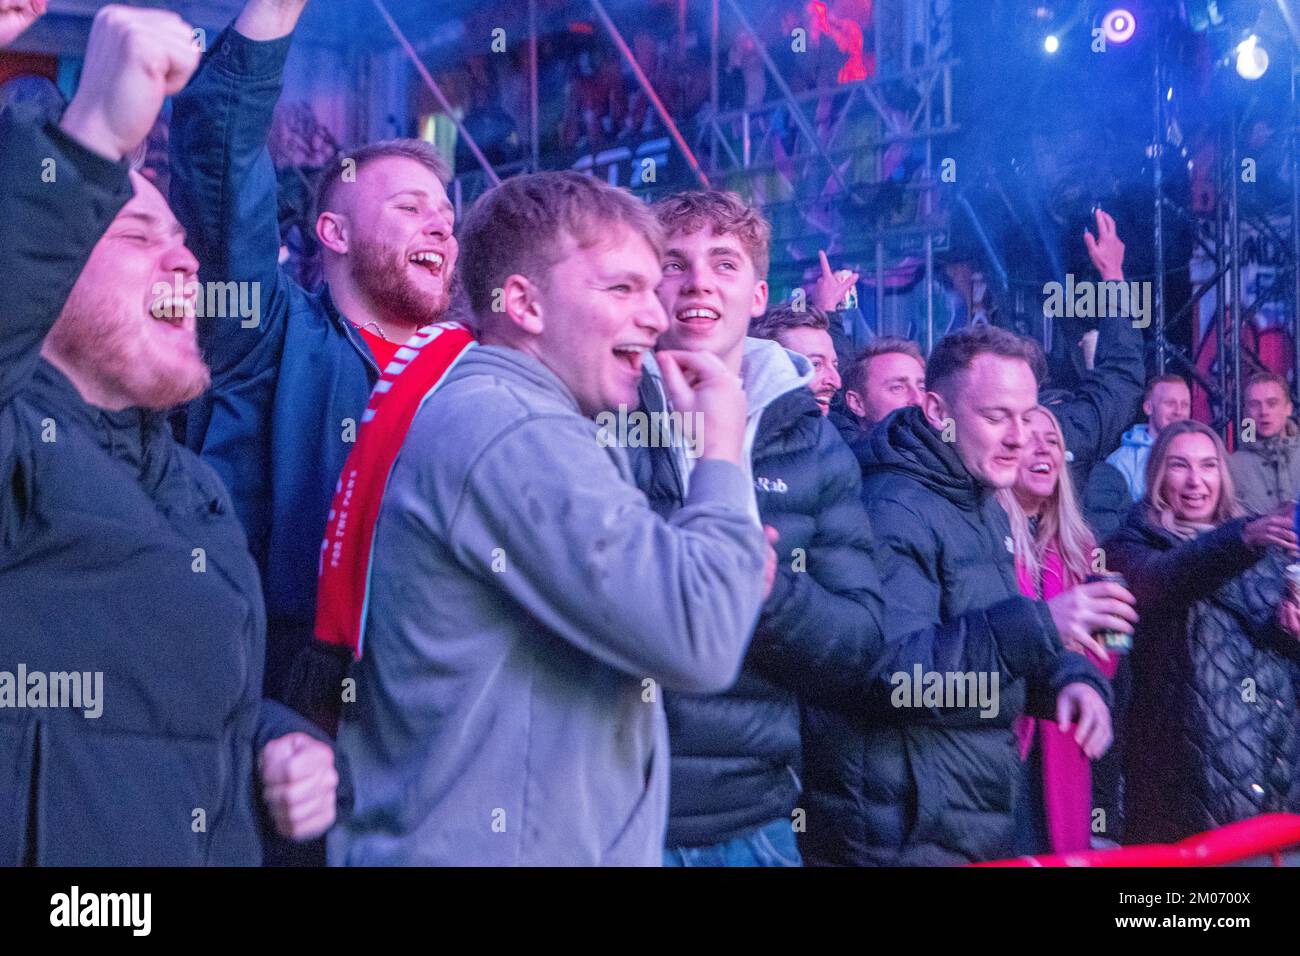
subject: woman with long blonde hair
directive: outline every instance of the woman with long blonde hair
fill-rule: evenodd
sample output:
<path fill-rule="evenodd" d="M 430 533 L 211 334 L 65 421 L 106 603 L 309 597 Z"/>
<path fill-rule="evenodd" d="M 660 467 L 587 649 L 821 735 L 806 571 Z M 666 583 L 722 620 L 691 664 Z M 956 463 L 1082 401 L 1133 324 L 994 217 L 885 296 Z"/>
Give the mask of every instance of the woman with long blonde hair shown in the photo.
<path fill-rule="evenodd" d="M 1148 461 L 1146 497 L 1106 546 L 1109 563 L 1128 578 L 1140 615 L 1131 656 L 1133 691 L 1126 750 L 1126 840 L 1133 842 L 1167 842 L 1265 812 L 1300 812 L 1300 731 L 1295 720 L 1300 697 L 1296 666 L 1300 661 L 1300 605 L 1286 587 L 1284 567 L 1298 552 L 1293 524 L 1295 503 L 1264 517 L 1240 516 L 1223 444 L 1210 428 L 1192 420 L 1162 428 Z"/>
<path fill-rule="evenodd" d="M 1065 457 L 1065 442 L 1059 421 L 1047 408 L 1040 406 L 1030 414 L 1028 439 L 1014 487 L 997 492 L 1009 518 L 1019 586 L 1025 596 L 1046 601 L 1086 581 L 1093 568 L 1096 543 L 1078 504 Z M 1027 768 L 1024 791 L 1028 806 L 1021 811 L 1020 842 L 1024 852 L 1075 852 L 1089 849 L 1092 799 L 1091 761 L 1101 756 L 1112 742 L 1110 726 L 1091 734 L 1066 732 L 1054 721 L 1025 716 L 1015 726 Z M 1067 645 L 1067 649 L 1086 654 L 1109 680 L 1115 674 L 1115 657 L 1104 657 L 1085 647 Z"/>

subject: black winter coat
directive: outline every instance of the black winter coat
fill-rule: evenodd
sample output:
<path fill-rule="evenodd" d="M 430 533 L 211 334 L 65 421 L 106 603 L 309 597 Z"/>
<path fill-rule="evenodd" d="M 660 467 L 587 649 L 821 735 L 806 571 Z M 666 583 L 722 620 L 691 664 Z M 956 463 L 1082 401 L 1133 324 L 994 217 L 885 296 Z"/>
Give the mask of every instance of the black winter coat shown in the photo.
<path fill-rule="evenodd" d="M 1039 400 L 1052 410 L 1060 422 L 1071 464 L 1071 475 L 1076 489 L 1083 489 L 1095 463 L 1102 460 L 1118 446 L 1125 430 L 1134 422 L 1145 383 L 1142 332 L 1126 319 L 1115 318 L 1101 320 L 1094 369 L 1086 373 L 1076 387 L 1066 391 L 1043 389 Z"/>
<path fill-rule="evenodd" d="M 805 711 L 803 736 L 808 830 L 799 841 L 807 863 L 842 865 L 940 865 L 992 859 L 1013 853 L 1014 803 L 1021 768 L 1011 722 L 1023 713 L 1052 717 L 1056 693 L 1067 684 L 1085 680 L 1109 701 L 1108 683 L 1084 656 L 1064 651 L 1046 604 L 1020 596 L 1011 552 L 1008 520 L 995 498 L 975 483 L 952 448 L 929 426 L 918 407 L 893 412 L 858 446 L 864 475 L 863 496 L 875 535 L 891 654 L 879 664 L 879 686 L 887 687 L 896 673 L 912 676 L 914 664 L 924 672 L 984 674 L 999 681 L 997 714 L 981 718 L 979 707 L 894 707 L 888 690 L 877 696 L 877 712 L 859 718 L 811 707 Z"/>
<path fill-rule="evenodd" d="M 52 126 L 41 130 L 0 119 L 0 239 L 8 272 L 0 287 L 0 865 L 258 865 L 262 859 L 255 798 L 255 750 L 268 736 L 290 729 L 308 730 L 279 707 L 261 708 L 265 623 L 257 571 L 225 490 L 210 467 L 174 442 L 161 413 L 133 409 L 111 412 L 87 404 L 72 383 L 38 353 L 42 343 L 97 241 L 132 193 L 125 168 L 90 153 Z M 36 708 L 34 675 L 65 674 L 57 682 L 71 690 L 74 673 L 81 676 L 81 695 Z M 41 178 L 48 157 L 55 162 L 56 182 Z"/>
<path fill-rule="evenodd" d="M 1297 729 L 1300 642 L 1275 625 L 1276 610 L 1283 592 L 1283 558 L 1247 547 L 1242 541 L 1243 517 L 1185 542 L 1151 521 L 1144 504 L 1134 505 L 1123 528 L 1105 544 L 1108 565 L 1126 576 L 1140 616 L 1131 657 L 1133 688 L 1127 727 L 1125 836 L 1128 843 L 1168 842 L 1264 812 L 1300 812 L 1300 734 Z"/>
<path fill-rule="evenodd" d="M 1087 521 L 1097 540 L 1103 540 L 1118 531 L 1125 521 L 1133 505 L 1133 500 L 1126 480 L 1121 472 L 1105 460 L 1096 462 L 1089 474 L 1081 494 L 1081 504 Z"/>
<path fill-rule="evenodd" d="M 882 644 L 880 586 L 872 558 L 872 537 L 860 500 L 860 477 L 853 456 L 815 403 L 812 394 L 802 386 L 775 399 L 762 413 L 751 456 L 757 503 L 762 521 L 778 529 L 778 574 L 759 619 L 741 674 L 731 690 L 721 695 L 667 694 L 664 702 L 669 724 L 671 755 L 668 846 L 700 846 L 720 842 L 778 818 L 790 819 L 800 792 L 799 697 L 848 708 L 859 706 L 872 679 L 872 661 Z M 631 449 L 631 456 L 638 483 L 656 510 L 666 516 L 681 506 L 684 497 L 674 458 L 668 449 Z M 644 409 L 662 409 L 658 388 L 646 379 L 641 390 Z"/>

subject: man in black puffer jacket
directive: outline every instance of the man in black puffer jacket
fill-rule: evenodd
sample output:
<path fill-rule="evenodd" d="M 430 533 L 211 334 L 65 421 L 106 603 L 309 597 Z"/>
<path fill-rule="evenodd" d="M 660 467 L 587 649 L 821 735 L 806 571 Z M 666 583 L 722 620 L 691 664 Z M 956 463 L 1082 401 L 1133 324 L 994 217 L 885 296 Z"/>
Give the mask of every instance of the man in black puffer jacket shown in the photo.
<path fill-rule="evenodd" d="M 766 305 L 768 223 L 732 193 L 692 192 L 665 199 L 655 208 L 667 235 L 664 280 L 659 291 L 671 325 L 659 341 L 668 348 L 711 351 L 744 380 L 749 406 L 745 456 L 756 492 L 755 517 L 778 530 L 778 569 L 737 684 L 724 695 L 667 695 L 671 760 L 667 863 L 695 865 L 799 865 L 795 834 L 803 825 L 795 806 L 800 792 L 799 698 L 805 695 L 829 706 L 852 705 L 868 695 L 872 658 L 883 646 L 878 578 L 872 561 L 869 527 L 859 499 L 860 479 L 854 459 L 808 388 L 814 374 L 807 359 L 772 342 L 744 336 L 751 317 L 761 315 Z M 685 445 L 631 449 L 630 455 L 638 483 L 657 511 L 666 516 L 681 507 L 693 464 Z M 642 409 L 653 414 L 666 410 L 658 365 L 648 358 L 641 386 Z"/>
<path fill-rule="evenodd" d="M 941 865 L 993 859 L 1014 853 L 1016 796 L 1022 770 L 1011 723 L 1024 712 L 1072 724 L 1088 750 L 1104 749 L 1110 739 L 1107 681 L 1084 656 L 1065 647 L 1097 647 L 1092 632 L 1109 628 L 1132 631 L 1131 595 L 1112 584 L 1081 585 L 1046 603 L 1021 596 L 1010 551 L 1010 526 L 993 492 L 1013 484 L 1027 430 L 1025 419 L 1037 402 L 1036 365 L 1032 344 L 997 328 L 980 327 L 945 337 L 930 358 L 925 406 L 896 410 L 874 430 L 863 450 L 864 498 L 878 544 L 876 554 L 885 599 L 885 632 L 904 645 L 922 673 L 889 673 L 896 692 L 863 717 L 809 707 L 805 710 L 803 743 L 808 819 L 800 844 L 809 863 L 843 865 Z M 969 698 L 919 696 L 910 681 L 969 674 L 993 688 L 991 707 L 972 706 Z"/>

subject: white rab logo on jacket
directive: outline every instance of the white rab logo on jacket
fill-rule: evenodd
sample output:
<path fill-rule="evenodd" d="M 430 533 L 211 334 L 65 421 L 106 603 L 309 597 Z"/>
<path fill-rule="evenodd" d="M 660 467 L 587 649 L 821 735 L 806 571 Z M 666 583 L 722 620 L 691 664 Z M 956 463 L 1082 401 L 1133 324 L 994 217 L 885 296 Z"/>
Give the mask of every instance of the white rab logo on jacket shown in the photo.
<path fill-rule="evenodd" d="M 781 479 L 771 479 L 763 477 L 754 477 L 754 485 L 758 490 L 771 493 L 787 493 L 789 489 L 785 482 Z"/>

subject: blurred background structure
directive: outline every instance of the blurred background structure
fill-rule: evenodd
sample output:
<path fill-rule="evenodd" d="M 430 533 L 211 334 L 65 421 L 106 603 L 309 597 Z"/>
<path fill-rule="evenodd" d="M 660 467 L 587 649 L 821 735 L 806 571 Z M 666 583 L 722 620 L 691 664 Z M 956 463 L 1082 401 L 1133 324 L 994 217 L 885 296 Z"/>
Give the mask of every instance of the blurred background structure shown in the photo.
<path fill-rule="evenodd" d="M 314 174 L 347 146 L 395 136 L 419 136 L 436 143 L 456 166 L 450 193 L 460 212 L 495 180 L 526 170 L 574 167 L 651 198 L 697 184 L 733 189 L 763 206 L 773 224 L 773 301 L 815 279 L 821 248 L 836 266 L 859 271 L 858 306 L 846 330 L 858 345 L 878 334 L 902 334 L 928 346 L 952 328 L 985 320 L 1037 337 L 1050 353 L 1055 382 L 1068 388 L 1086 368 L 1080 340 L 1094 319 L 1044 316 L 1045 283 L 1093 277 L 1081 236 L 1098 204 L 1115 216 L 1127 248 L 1127 279 L 1150 283 L 1153 306 L 1148 334 L 1150 371 L 1177 371 L 1195 382 L 1196 415 L 1225 431 L 1240 418 L 1240 384 L 1257 368 L 1281 372 L 1296 386 L 1300 227 L 1297 152 L 1297 8 L 1290 0 L 478 0 L 312 0 L 294 43 L 272 149 L 280 175 L 285 263 L 310 283 L 315 245 L 306 203 Z M 0 107 L 54 114 L 74 90 L 95 1 L 51 0 L 49 14 L 0 60 Z M 213 41 L 241 6 L 238 0 L 145 3 L 176 9 Z M 166 116 L 141 159 L 149 175 L 166 186 Z"/>

